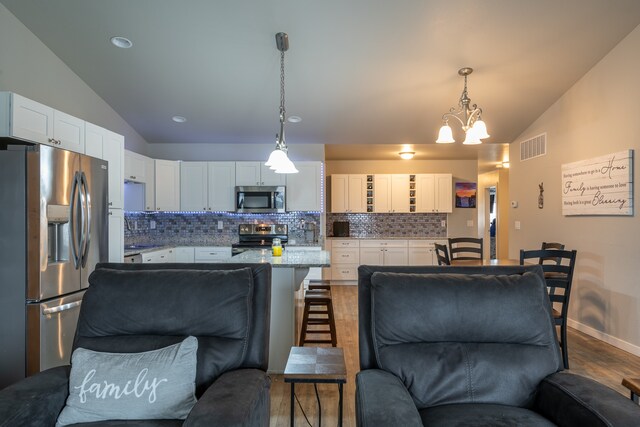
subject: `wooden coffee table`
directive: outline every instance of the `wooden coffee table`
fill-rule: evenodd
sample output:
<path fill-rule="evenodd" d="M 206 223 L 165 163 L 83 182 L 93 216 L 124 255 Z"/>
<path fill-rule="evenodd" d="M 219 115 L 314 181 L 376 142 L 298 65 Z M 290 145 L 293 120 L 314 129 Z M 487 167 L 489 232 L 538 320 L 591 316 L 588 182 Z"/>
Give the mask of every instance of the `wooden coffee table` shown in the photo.
<path fill-rule="evenodd" d="M 640 389 L 640 378 L 624 378 L 621 384 L 630 390 L 630 397 L 634 402 L 639 403 Z"/>
<path fill-rule="evenodd" d="M 339 403 L 338 426 L 342 427 L 343 409 L 343 386 L 346 382 L 346 368 L 343 349 L 336 347 L 292 347 L 287 362 L 284 373 L 284 379 L 285 383 L 291 383 L 291 406 L 290 410 L 291 426 L 294 427 L 294 413 L 295 405 L 294 388 L 296 383 L 333 383 L 338 384 L 339 394 Z M 321 426 L 321 409 L 319 406 L 319 423 Z"/>

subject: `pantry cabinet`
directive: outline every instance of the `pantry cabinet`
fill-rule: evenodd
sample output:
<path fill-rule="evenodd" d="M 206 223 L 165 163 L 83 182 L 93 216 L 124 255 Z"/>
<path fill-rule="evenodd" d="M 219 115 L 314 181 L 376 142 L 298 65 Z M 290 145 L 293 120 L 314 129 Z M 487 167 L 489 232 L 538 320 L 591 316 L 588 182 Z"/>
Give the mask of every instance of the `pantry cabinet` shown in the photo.
<path fill-rule="evenodd" d="M 94 157 L 108 161 L 108 199 L 109 208 L 120 209 L 124 209 L 124 191 L 123 187 L 124 181 L 124 136 L 115 133 L 103 128 L 90 123 L 86 123 L 85 130 L 85 154 Z"/>

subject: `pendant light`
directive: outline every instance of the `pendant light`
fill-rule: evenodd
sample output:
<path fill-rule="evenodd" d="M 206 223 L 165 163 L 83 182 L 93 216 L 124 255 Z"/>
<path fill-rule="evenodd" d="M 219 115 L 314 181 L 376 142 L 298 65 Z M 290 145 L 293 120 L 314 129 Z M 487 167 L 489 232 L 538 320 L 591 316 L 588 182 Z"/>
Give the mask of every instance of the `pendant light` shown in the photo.
<path fill-rule="evenodd" d="M 277 173 L 289 174 L 294 173 L 298 173 L 298 171 L 293 163 L 287 156 L 288 149 L 286 145 L 284 132 L 285 114 L 285 95 L 284 52 L 288 50 L 289 45 L 288 40 L 288 35 L 282 32 L 276 33 L 276 45 L 281 54 L 280 69 L 280 106 L 279 110 L 280 122 L 280 133 L 276 135 L 276 147 L 271 153 L 265 165 L 272 169 Z"/>

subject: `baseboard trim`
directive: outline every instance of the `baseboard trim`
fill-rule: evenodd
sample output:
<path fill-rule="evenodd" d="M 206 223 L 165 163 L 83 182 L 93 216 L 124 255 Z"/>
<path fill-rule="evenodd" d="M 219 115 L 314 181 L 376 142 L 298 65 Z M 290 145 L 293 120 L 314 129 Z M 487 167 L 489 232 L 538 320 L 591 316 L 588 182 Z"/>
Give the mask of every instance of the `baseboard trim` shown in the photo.
<path fill-rule="evenodd" d="M 567 325 L 590 336 L 605 342 L 620 349 L 640 357 L 640 346 L 635 345 L 610 335 L 586 325 L 568 318 Z"/>

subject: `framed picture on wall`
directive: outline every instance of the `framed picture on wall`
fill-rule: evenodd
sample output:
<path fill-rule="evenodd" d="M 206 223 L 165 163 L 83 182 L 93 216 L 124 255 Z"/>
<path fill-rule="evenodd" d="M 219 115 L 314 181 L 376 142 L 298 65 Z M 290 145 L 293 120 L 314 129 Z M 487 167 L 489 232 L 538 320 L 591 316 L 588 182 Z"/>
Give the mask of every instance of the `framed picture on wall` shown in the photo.
<path fill-rule="evenodd" d="M 476 208 L 477 192 L 477 183 L 461 182 L 457 182 L 455 185 L 455 208 Z"/>

